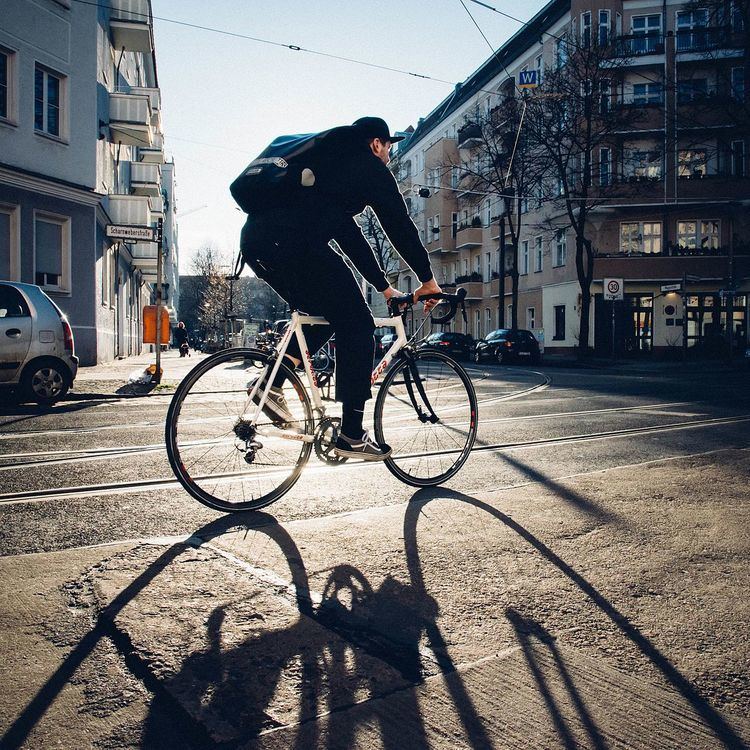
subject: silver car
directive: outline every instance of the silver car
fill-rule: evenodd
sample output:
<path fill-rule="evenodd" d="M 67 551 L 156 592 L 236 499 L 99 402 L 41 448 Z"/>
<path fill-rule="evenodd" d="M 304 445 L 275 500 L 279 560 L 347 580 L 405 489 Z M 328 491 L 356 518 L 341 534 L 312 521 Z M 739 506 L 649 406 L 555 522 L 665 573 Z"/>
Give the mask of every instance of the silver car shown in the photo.
<path fill-rule="evenodd" d="M 74 352 L 74 341 L 70 324 L 56 305 L 39 287 L 34 285 L 2 281 L 0 285 L 0 386 L 14 386 L 23 400 L 32 400 L 44 405 L 53 403 L 64 397 L 76 377 L 79 361 Z"/>

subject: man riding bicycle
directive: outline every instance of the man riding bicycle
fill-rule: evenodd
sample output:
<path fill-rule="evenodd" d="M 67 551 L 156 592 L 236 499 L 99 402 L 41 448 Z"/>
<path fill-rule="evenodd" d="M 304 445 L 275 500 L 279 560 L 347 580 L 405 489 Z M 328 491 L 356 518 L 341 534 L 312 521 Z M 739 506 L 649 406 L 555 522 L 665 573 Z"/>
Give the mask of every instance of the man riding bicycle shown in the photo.
<path fill-rule="evenodd" d="M 382 461 L 390 455 L 390 448 L 373 441 L 362 426 L 365 402 L 371 398 L 371 372 L 374 342 L 374 321 L 350 268 L 328 243 L 333 239 L 365 279 L 388 299 L 402 294 L 391 286 L 354 217 L 370 205 L 395 249 L 418 277 L 422 285 L 414 291 L 414 298 L 442 291 L 433 276 L 427 252 L 410 217 L 393 176 L 387 168 L 391 144 L 403 139 L 390 133 L 384 119 L 364 116 L 348 127 L 335 128 L 315 150 L 303 175 L 305 188 L 297 191 L 288 202 L 249 215 L 241 234 L 240 246 L 245 260 L 258 277 L 266 281 L 295 309 L 327 318 L 329 326 L 305 326 L 305 336 L 313 354 L 335 333 L 337 343 L 336 398 L 343 406 L 341 429 L 335 445 L 336 455 Z M 277 424 L 293 420 L 282 390 L 284 377 L 280 369 L 263 410 Z M 297 366 L 303 357 L 294 338 L 285 355 Z M 430 300 L 423 304 L 428 312 L 437 302 Z"/>

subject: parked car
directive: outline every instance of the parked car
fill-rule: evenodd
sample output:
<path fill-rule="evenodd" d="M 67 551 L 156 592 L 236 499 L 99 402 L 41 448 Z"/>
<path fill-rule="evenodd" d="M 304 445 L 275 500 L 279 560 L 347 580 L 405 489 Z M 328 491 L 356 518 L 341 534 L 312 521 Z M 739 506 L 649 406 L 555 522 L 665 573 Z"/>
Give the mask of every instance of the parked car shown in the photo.
<path fill-rule="evenodd" d="M 72 329 L 66 318 L 55 304 L 38 286 L 5 281 L 0 283 L 0 384 L 14 388 L 23 400 L 32 400 L 43 405 L 49 405 L 63 398 L 72 386 L 77 373 L 79 359 L 75 356 Z"/>
<path fill-rule="evenodd" d="M 458 359 L 471 359 L 475 349 L 475 343 L 473 338 L 468 334 L 452 332 L 434 332 L 418 345 L 418 350 L 432 350 L 441 351 Z"/>
<path fill-rule="evenodd" d="M 477 342 L 474 353 L 474 360 L 477 364 L 486 359 L 493 359 L 501 365 L 513 360 L 518 361 L 528 360 L 534 363 L 542 361 L 538 342 L 529 330 L 520 330 L 498 329 L 490 333 L 482 340 Z"/>
<path fill-rule="evenodd" d="M 384 355 L 397 339 L 397 335 L 394 333 L 386 333 L 381 337 L 379 342 L 376 347 L 376 355 L 381 358 Z"/>

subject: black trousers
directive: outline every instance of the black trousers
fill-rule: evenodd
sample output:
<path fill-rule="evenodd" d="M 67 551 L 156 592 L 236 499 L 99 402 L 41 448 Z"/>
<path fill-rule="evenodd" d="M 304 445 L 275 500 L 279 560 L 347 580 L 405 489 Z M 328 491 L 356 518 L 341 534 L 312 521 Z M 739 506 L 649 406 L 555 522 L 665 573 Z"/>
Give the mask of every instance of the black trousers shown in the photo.
<path fill-rule="evenodd" d="M 278 224 L 270 226 L 256 220 L 248 219 L 241 236 L 241 247 L 244 259 L 257 276 L 267 282 L 294 310 L 327 318 L 330 326 L 302 326 L 310 354 L 314 354 L 335 332 L 336 340 L 336 400 L 349 405 L 357 405 L 371 398 L 371 375 L 374 351 L 374 320 L 352 272 L 341 257 L 322 239 L 311 238 L 309 233 L 280 230 Z M 295 336 L 290 343 L 286 353 L 297 358 L 302 358 Z"/>

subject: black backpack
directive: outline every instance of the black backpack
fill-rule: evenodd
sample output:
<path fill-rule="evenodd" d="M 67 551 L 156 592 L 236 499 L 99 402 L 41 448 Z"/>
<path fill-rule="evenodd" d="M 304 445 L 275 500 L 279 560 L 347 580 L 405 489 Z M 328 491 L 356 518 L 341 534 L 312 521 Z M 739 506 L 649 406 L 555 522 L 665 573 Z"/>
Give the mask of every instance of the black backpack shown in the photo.
<path fill-rule="evenodd" d="M 257 157 L 249 164 L 230 186 L 230 191 L 234 199 L 243 211 L 250 214 L 274 207 L 283 207 L 284 203 L 293 200 L 296 192 L 314 184 L 315 178 L 313 171 L 308 166 L 318 145 L 336 128 L 318 133 L 279 136 Z"/>

